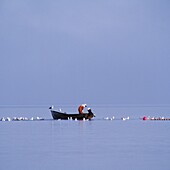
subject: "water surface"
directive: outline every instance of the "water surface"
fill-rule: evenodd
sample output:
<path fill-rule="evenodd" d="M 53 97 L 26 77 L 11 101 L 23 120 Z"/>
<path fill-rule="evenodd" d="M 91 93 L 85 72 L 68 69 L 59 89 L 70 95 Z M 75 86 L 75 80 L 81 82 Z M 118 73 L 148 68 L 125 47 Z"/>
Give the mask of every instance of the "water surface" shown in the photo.
<path fill-rule="evenodd" d="M 29 117 L 35 117 L 39 116 L 46 119 L 42 121 L 18 121 L 4 122 L 0 121 L 0 158 L 1 170 L 12 169 L 39 170 L 54 169 L 72 169 L 77 170 L 81 169 L 85 170 L 90 169 L 94 170 L 95 169 L 100 170 L 106 169 L 110 170 L 115 169 L 121 170 L 122 169 L 140 169 L 169 170 L 170 146 L 170 136 L 169 132 L 170 128 L 170 121 L 145 121 L 138 119 L 145 115 L 170 117 L 170 107 L 94 107 L 93 109 L 97 116 L 94 120 L 90 121 L 53 120 L 47 108 L 28 108 L 0 108 L 0 117 L 24 116 Z M 115 116 L 116 120 L 105 120 L 102 118 Z M 75 108 L 63 108 L 67 111 L 74 112 Z M 121 117 L 126 117 L 127 115 L 131 118 L 125 121 L 121 120 Z"/>

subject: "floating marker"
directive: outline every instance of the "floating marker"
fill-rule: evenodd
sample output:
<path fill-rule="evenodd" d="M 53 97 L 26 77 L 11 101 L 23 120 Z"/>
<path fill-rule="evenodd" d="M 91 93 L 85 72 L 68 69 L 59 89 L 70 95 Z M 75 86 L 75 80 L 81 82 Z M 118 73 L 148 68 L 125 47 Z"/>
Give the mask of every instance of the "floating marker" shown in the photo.
<path fill-rule="evenodd" d="M 5 121 L 5 120 L 4 116 L 2 119 L 1 117 L 1 121 Z"/>
<path fill-rule="evenodd" d="M 32 116 L 30 119 L 31 121 L 35 119 L 33 118 Z"/>

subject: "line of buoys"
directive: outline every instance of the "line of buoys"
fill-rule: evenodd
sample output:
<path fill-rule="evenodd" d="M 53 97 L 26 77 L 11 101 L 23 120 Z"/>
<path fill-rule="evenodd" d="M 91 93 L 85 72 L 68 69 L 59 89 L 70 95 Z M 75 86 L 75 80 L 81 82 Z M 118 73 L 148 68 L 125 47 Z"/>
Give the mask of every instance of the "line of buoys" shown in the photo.
<path fill-rule="evenodd" d="M 115 118 L 113 115 L 112 117 L 108 117 L 102 118 L 105 120 L 114 120 Z"/>
<path fill-rule="evenodd" d="M 126 117 L 123 117 L 121 118 L 123 121 L 131 119 L 128 117 L 130 116 Z"/>
<path fill-rule="evenodd" d="M 145 116 L 141 119 L 146 120 L 160 120 L 164 121 L 169 120 L 170 122 L 170 118 L 160 117 L 149 117 Z"/>
<path fill-rule="evenodd" d="M 112 117 L 108 117 L 102 118 L 105 120 L 114 120 L 115 118 L 113 115 Z M 124 121 L 127 120 L 131 119 L 130 118 L 129 116 L 127 117 L 121 117 L 120 119 Z"/>
<path fill-rule="evenodd" d="M 78 120 L 77 118 L 67 117 L 69 118 L 67 119 L 73 121 L 71 120 L 75 121 L 79 121 Z M 83 118 L 82 121 L 88 121 L 90 119 L 87 119 Z M 56 120 L 60 120 L 62 119 L 58 119 Z"/>
<path fill-rule="evenodd" d="M 22 117 L 12 117 L 14 118 L 6 117 L 7 118 L 3 117 L 0 119 L 0 121 L 27 121 L 40 120 L 44 120 L 44 118 L 40 117 L 35 117 L 37 118 L 31 117 L 32 118 Z"/>

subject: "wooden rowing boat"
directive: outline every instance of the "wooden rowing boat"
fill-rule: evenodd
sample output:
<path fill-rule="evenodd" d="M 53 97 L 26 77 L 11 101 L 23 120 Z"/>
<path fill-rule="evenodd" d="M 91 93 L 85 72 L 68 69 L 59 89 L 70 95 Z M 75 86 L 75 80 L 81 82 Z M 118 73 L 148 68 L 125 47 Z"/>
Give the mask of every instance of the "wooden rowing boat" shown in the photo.
<path fill-rule="evenodd" d="M 88 113 L 80 114 L 68 114 L 64 112 L 53 110 L 53 107 L 48 108 L 50 109 L 53 119 L 70 120 L 68 119 L 77 120 L 90 120 L 94 117 L 96 116 L 92 113 L 92 112 L 90 108 L 88 109 Z"/>

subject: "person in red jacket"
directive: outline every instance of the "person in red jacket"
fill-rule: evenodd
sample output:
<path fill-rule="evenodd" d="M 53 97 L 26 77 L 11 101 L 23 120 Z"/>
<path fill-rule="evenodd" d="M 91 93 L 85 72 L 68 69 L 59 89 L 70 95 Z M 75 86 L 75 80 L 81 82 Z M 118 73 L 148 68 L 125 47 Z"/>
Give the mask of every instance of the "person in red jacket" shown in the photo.
<path fill-rule="evenodd" d="M 78 109 L 79 114 L 83 114 L 83 111 L 86 106 L 87 108 L 87 105 L 85 104 L 83 104 L 79 106 Z"/>

